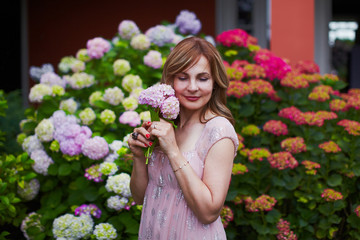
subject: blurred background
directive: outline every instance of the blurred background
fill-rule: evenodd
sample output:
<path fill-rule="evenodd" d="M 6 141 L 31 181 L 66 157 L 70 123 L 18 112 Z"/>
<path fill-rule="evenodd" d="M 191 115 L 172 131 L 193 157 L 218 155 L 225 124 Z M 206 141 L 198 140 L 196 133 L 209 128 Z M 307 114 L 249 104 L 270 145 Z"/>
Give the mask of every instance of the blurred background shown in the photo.
<path fill-rule="evenodd" d="M 16 90 L 21 90 L 23 104 L 26 106 L 29 89 L 33 83 L 29 76 L 29 67 L 50 63 L 56 68 L 62 57 L 75 54 L 78 49 L 86 47 L 87 40 L 96 37 L 103 37 L 109 40 L 117 34 L 118 24 L 125 19 L 134 20 L 143 33 L 149 28 L 164 21 L 174 22 L 180 11 L 184 9 L 194 12 L 202 23 L 201 33 L 215 37 L 223 31 L 236 28 L 241 28 L 257 38 L 260 46 L 276 52 L 270 41 L 276 36 L 272 32 L 275 26 L 275 17 L 283 14 L 289 14 L 284 4 L 287 0 L 197 0 L 168 1 L 164 0 L 150 1 L 143 0 L 133 1 L 108 0 L 104 1 L 86 0 L 30 0 L 13 0 L 2 3 L 0 18 L 2 34 L 1 43 L 1 66 L 2 79 L 0 88 L 7 93 Z M 299 11 L 299 26 L 304 23 L 304 19 L 310 19 L 314 33 L 304 37 L 310 38 L 313 45 L 313 59 L 320 67 L 321 73 L 334 73 L 349 84 L 350 88 L 360 87 L 360 77 L 355 77 L 360 75 L 352 65 L 360 66 L 358 60 L 354 59 L 354 51 L 359 53 L 359 37 L 355 38 L 359 28 L 360 14 L 355 1 L 351 0 L 300 0 L 287 2 L 291 4 L 298 2 L 307 2 L 313 7 Z M 281 31 L 282 36 L 289 35 L 288 31 Z M 292 42 L 287 42 L 287 48 L 291 47 Z M 290 22 L 295 29 L 299 27 Z M 282 19 L 280 24 L 287 23 Z M 286 26 L 289 30 L 293 27 Z"/>

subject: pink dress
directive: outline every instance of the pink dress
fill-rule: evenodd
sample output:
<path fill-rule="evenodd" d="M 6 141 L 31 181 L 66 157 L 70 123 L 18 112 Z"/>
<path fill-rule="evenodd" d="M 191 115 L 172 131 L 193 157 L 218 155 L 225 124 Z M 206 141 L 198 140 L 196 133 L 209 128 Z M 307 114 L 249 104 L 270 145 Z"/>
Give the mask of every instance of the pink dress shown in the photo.
<path fill-rule="evenodd" d="M 151 239 L 162 240 L 216 240 L 220 239 L 225 240 L 226 236 L 220 217 L 211 224 L 202 224 L 194 214 L 192 210 L 188 207 L 168 159 L 166 155 L 158 149 L 155 148 L 148 165 L 149 182 L 145 194 L 139 232 L 139 240 Z M 202 178 L 204 169 L 205 159 L 210 148 L 219 140 L 225 138 L 230 138 L 233 142 L 236 150 L 238 146 L 238 139 L 235 130 L 229 121 L 223 117 L 215 117 L 206 123 L 204 128 L 193 150 L 183 153 L 183 155 L 200 178 Z"/>

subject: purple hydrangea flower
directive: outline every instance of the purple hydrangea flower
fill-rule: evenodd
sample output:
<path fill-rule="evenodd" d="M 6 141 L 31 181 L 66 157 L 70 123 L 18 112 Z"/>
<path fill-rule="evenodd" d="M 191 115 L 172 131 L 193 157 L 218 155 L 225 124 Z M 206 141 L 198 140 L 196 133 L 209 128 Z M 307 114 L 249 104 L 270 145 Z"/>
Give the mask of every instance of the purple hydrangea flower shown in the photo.
<path fill-rule="evenodd" d="M 81 145 L 76 144 L 74 139 L 72 138 L 68 138 L 70 139 L 66 139 L 60 142 L 60 148 L 61 152 L 67 155 L 72 156 L 78 155 L 81 154 L 82 150 L 81 149 Z"/>
<path fill-rule="evenodd" d="M 150 40 L 150 41 L 158 46 L 163 46 L 167 43 L 172 43 L 174 36 L 175 35 L 172 29 L 162 25 L 158 25 L 156 26 L 151 28 L 147 30 L 145 34 Z"/>
<path fill-rule="evenodd" d="M 141 33 L 138 27 L 134 21 L 130 20 L 123 20 L 119 25 L 118 29 L 119 33 L 120 36 L 124 39 L 130 40 L 133 37 Z"/>
<path fill-rule="evenodd" d="M 98 160 L 106 156 L 109 152 L 109 148 L 108 144 L 104 138 L 99 136 L 95 136 L 94 138 L 86 139 L 81 148 L 84 155 L 93 160 Z"/>
<path fill-rule="evenodd" d="M 94 204 L 82 204 L 82 205 L 76 208 L 74 213 L 77 217 L 78 215 L 80 216 L 84 214 L 89 215 L 91 215 L 95 217 L 96 218 L 100 218 L 102 213 L 100 209 Z"/>
<path fill-rule="evenodd" d="M 102 173 L 99 171 L 100 165 L 98 164 L 94 165 L 92 165 L 92 166 L 86 169 L 85 168 L 85 172 L 84 176 L 89 180 L 93 180 L 95 182 L 101 182 L 104 180 L 100 177 L 102 177 Z"/>
<path fill-rule="evenodd" d="M 40 79 L 40 83 L 45 84 L 51 86 L 57 85 L 63 87 L 64 89 L 66 85 L 66 81 L 65 81 L 59 76 L 56 73 L 52 72 L 47 72 L 43 74 L 42 74 Z"/>
<path fill-rule="evenodd" d="M 110 50 L 111 46 L 109 42 L 103 38 L 99 37 L 97 37 L 87 41 L 87 49 L 89 57 L 93 59 L 100 59 L 104 54 Z"/>
<path fill-rule="evenodd" d="M 182 10 L 178 16 L 177 16 L 175 24 L 178 26 L 180 33 L 185 34 L 191 34 L 195 35 L 200 31 L 202 26 L 200 21 L 197 19 L 195 14 L 194 13 L 187 10 Z"/>

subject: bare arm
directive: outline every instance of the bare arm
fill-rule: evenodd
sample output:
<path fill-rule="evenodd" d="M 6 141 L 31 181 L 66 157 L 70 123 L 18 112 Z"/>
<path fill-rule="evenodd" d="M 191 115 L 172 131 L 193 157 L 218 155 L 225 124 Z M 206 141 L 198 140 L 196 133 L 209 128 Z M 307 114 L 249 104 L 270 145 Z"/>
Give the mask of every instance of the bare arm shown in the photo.
<path fill-rule="evenodd" d="M 205 161 L 205 163 L 203 179 L 200 179 L 190 166 L 188 165 L 177 171 L 175 174 L 179 184 L 182 190 L 187 203 L 200 221 L 205 224 L 211 223 L 217 219 L 220 214 L 222 208 L 228 191 L 233 163 L 234 153 L 234 146 L 233 141 L 227 138 L 219 141 L 211 148 Z M 171 162 L 177 162 L 186 161 L 183 156 L 177 156 L 172 157 Z"/>

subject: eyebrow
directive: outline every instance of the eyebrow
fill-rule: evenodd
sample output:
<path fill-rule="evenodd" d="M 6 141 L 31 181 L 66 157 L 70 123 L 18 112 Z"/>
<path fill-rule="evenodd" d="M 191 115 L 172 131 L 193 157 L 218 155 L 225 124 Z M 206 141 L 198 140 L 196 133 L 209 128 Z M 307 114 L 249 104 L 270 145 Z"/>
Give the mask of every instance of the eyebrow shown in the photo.
<path fill-rule="evenodd" d="M 202 72 L 195 75 L 210 75 L 211 77 L 211 74 L 207 72 Z M 184 72 L 180 72 L 178 74 L 190 75 L 188 73 Z"/>

